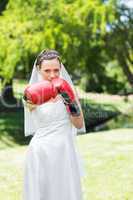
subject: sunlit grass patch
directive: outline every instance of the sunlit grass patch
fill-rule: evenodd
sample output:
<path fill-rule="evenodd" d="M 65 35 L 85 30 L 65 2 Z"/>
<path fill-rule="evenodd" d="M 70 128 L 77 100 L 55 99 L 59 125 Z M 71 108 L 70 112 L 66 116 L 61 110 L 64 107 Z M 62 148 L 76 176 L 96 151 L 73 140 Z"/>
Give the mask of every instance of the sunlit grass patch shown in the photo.
<path fill-rule="evenodd" d="M 133 155 L 133 129 L 115 129 L 117 130 L 106 131 L 77 136 L 77 145 L 79 149 L 80 153 L 83 158 L 85 169 L 86 174 L 82 179 L 82 184 L 84 195 L 84 200 L 133 200 L 133 192 L 132 188 L 133 182 Z M 0 151 L 0 199 L 13 200 L 22 200 L 23 176 L 23 170 L 27 147 L 28 146 L 16 146 L 12 148 L 7 148 Z"/>

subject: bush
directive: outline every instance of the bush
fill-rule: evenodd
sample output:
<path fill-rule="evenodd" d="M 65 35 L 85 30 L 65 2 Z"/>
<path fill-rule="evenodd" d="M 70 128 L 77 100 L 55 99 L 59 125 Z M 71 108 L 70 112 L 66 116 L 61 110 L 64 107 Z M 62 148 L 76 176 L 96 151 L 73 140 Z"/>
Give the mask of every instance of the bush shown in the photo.
<path fill-rule="evenodd" d="M 101 104 L 103 105 L 99 104 L 96 104 L 89 101 L 89 100 L 82 99 L 80 100 L 81 104 L 82 108 L 83 108 L 83 112 L 85 119 L 86 128 L 87 132 L 94 131 L 96 131 L 96 127 L 115 117 L 121 113 L 113 106 L 109 104 L 108 105 L 106 104 L 107 105 Z"/>

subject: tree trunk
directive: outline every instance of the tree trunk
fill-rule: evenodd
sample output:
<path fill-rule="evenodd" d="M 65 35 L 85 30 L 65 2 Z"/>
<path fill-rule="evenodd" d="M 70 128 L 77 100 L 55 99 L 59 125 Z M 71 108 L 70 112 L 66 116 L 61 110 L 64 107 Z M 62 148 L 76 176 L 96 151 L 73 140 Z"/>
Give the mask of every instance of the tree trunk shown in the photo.
<path fill-rule="evenodd" d="M 5 10 L 9 0 L 2 0 L 0 3 L 0 16 L 4 10 Z"/>
<path fill-rule="evenodd" d="M 15 97 L 14 98 L 13 85 L 13 79 L 10 79 L 5 85 L 3 89 L 2 87 L 1 97 L 1 101 L 2 105 L 6 106 L 6 105 L 10 106 L 17 103 L 17 101 Z"/>
<path fill-rule="evenodd" d="M 131 86 L 133 87 L 133 75 L 129 68 L 129 67 L 123 55 L 121 53 L 121 57 L 119 54 L 118 56 L 118 60 L 123 70 L 123 71 L 127 78 Z"/>

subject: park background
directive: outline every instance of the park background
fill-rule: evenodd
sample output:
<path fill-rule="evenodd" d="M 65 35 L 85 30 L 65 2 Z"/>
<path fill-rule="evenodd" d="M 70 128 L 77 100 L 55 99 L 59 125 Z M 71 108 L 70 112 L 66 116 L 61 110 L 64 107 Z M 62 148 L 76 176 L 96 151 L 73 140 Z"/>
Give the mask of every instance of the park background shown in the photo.
<path fill-rule="evenodd" d="M 22 200 L 23 168 L 27 145 L 32 137 L 24 137 L 23 114 L 22 94 L 30 76 L 34 61 L 39 52 L 45 49 L 55 49 L 60 52 L 62 61 L 71 75 L 80 98 L 85 118 L 87 133 L 78 135 L 77 142 L 80 151 L 85 161 L 86 175 L 82 180 L 84 196 L 84 200 L 133 200 L 133 111 L 133 2 L 129 0 L 56 0 L 0 0 L 0 199 L 13 200 Z"/>

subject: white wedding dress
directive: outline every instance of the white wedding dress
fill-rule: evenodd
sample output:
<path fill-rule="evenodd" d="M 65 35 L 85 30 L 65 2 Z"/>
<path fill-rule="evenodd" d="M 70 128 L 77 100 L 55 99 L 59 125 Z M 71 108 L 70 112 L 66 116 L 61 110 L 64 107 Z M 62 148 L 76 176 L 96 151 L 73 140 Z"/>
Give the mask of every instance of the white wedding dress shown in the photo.
<path fill-rule="evenodd" d="M 47 102 L 43 104 L 38 106 L 32 113 L 32 118 L 35 123 L 39 124 L 39 126 L 31 140 L 27 149 L 24 170 L 24 182 L 23 199 L 26 200 L 82 200 L 81 178 L 81 174 L 77 155 L 77 151 L 75 143 L 73 139 L 72 130 L 72 125 L 68 114 L 65 106 L 62 99 L 60 99 L 55 102 Z"/>

